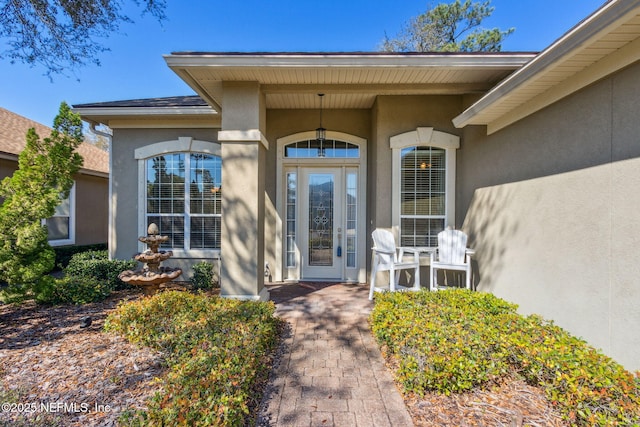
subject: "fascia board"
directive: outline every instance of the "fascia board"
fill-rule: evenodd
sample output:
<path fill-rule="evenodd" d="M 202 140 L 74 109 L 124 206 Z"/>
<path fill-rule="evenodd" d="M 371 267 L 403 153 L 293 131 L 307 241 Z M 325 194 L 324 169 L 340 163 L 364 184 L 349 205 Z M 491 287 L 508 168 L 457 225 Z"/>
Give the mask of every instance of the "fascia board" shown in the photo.
<path fill-rule="evenodd" d="M 627 15 L 640 7 L 640 0 L 612 0 L 560 38 L 527 64 L 511 75 L 462 113 L 453 119 L 454 127 L 461 128 L 471 124 L 487 124 L 473 121 L 478 115 L 495 104 L 500 102 L 502 98 L 524 85 L 529 81 L 569 55 L 589 41 L 598 37 L 601 33 L 626 20 Z"/>
<path fill-rule="evenodd" d="M 72 112 L 79 114 L 84 117 L 99 116 L 148 116 L 159 115 L 163 116 L 172 115 L 182 116 L 189 115 L 218 115 L 217 111 L 209 107 L 164 107 L 160 108 L 138 107 L 98 107 L 94 108 L 91 107 L 87 108 L 74 108 Z"/>
<path fill-rule="evenodd" d="M 173 69 L 191 67 L 231 68 L 236 67 L 267 68 L 275 67 L 284 68 L 330 68 L 334 67 L 373 68 L 384 68 L 391 67 L 396 68 L 427 67 L 450 68 L 518 68 L 532 59 L 536 55 L 532 53 L 468 55 L 461 54 L 449 55 L 364 55 L 334 54 L 282 55 L 274 54 L 254 55 L 250 54 L 238 55 L 199 53 L 193 53 L 163 55 L 168 66 Z"/>

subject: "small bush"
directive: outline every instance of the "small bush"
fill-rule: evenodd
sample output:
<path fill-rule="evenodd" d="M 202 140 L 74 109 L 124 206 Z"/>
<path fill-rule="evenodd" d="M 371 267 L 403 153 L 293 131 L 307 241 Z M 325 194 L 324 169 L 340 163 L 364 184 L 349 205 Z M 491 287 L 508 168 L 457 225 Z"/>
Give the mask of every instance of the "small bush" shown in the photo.
<path fill-rule="evenodd" d="M 206 261 L 202 261 L 195 264 L 193 268 L 194 273 L 191 279 L 191 283 L 194 289 L 198 290 L 203 289 L 201 290 L 209 289 L 213 287 L 219 287 L 219 282 L 213 279 L 216 277 L 214 270 L 214 265 Z"/>
<path fill-rule="evenodd" d="M 113 289 L 108 282 L 96 280 L 92 278 L 71 276 L 67 276 L 61 279 L 55 279 L 51 278 L 46 284 L 38 289 L 35 298 L 37 303 L 54 305 L 67 303 L 78 304 L 83 304 L 101 301 L 110 295 Z"/>
<path fill-rule="evenodd" d="M 640 425 L 640 380 L 611 359 L 555 325 L 536 316 L 523 317 L 516 313 L 517 307 L 490 294 L 460 290 L 449 290 L 440 292 L 394 293 L 376 295 L 376 306 L 371 315 L 372 330 L 377 339 L 399 362 L 397 375 L 406 392 L 422 395 L 428 391 L 435 391 L 447 394 L 468 390 L 512 372 L 520 375 L 533 385 L 542 387 L 550 401 L 560 408 L 565 419 L 572 425 L 583 426 Z"/>
<path fill-rule="evenodd" d="M 281 321 L 274 316 L 275 306 L 271 303 L 232 300 L 185 292 L 167 291 L 150 298 L 120 305 L 106 320 L 105 329 L 123 334 L 129 341 L 149 346 L 164 352 L 170 371 L 162 381 L 162 391 L 153 397 L 146 412 L 128 412 L 119 421 L 127 425 L 243 426 L 251 423 L 251 415 L 261 400 L 261 385 L 268 375 L 271 354 L 278 342 Z"/>
<path fill-rule="evenodd" d="M 94 244 L 92 245 L 80 245 L 58 246 L 53 248 L 55 253 L 55 264 L 58 269 L 62 269 L 66 268 L 69 263 L 71 259 L 75 254 L 90 251 L 107 251 L 107 244 Z"/>
<path fill-rule="evenodd" d="M 65 275 L 82 278 L 86 280 L 92 279 L 101 282 L 106 282 L 110 288 L 116 290 L 128 288 L 128 285 L 120 280 L 117 276 L 123 271 L 137 268 L 137 261 L 133 260 L 109 260 L 107 250 L 100 250 L 98 251 L 89 251 L 78 253 L 73 255 L 65 271 Z"/>

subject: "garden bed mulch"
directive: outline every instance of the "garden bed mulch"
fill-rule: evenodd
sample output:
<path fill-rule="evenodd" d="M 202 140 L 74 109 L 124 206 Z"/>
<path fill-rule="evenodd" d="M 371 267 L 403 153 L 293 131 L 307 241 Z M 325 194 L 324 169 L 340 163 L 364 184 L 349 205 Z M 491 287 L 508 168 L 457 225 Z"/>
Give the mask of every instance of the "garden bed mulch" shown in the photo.
<path fill-rule="evenodd" d="M 0 413 L 0 425 L 113 426 L 123 410 L 144 408 L 146 400 L 159 389 L 159 384 L 153 379 L 163 374 L 161 355 L 154 351 L 133 345 L 117 335 L 103 332 L 104 319 L 119 301 L 140 298 L 140 293 L 129 291 L 119 291 L 103 302 L 83 305 L 40 306 L 30 302 L 19 306 L 0 305 L 0 403 L 4 404 Z M 91 324 L 85 328 L 87 317 L 91 317 Z"/>
<path fill-rule="evenodd" d="M 146 401 L 161 387 L 155 379 L 163 374 L 162 358 L 159 353 L 130 344 L 124 338 L 103 331 L 104 319 L 119 301 L 141 298 L 141 294 L 133 291 L 119 291 L 103 302 L 76 306 L 70 305 L 50 307 L 27 303 L 20 306 L 0 305 L 0 403 L 14 404 L 8 411 L 0 410 L 0 426 L 115 426 L 117 419 L 125 409 L 144 409 Z M 544 397 L 544 392 L 512 378 L 489 389 L 479 389 L 472 392 L 449 396 L 430 394 L 424 397 L 408 397 L 406 402 L 416 426 L 546 426 L 557 427 L 564 426 L 559 415 Z M 81 328 L 87 316 L 92 318 L 91 326 Z M 30 410 L 34 404 L 37 410 Z"/>
<path fill-rule="evenodd" d="M 568 425 L 562 419 L 559 413 L 549 402 L 545 397 L 543 391 L 515 378 L 508 378 L 501 383 L 485 389 L 477 389 L 473 391 L 447 396 L 434 393 L 430 393 L 424 397 L 410 397 L 405 401 L 416 426 L 467 427 L 475 426 L 514 427 L 528 426 L 535 427 L 564 427 Z"/>
<path fill-rule="evenodd" d="M 563 420 L 560 412 L 546 397 L 543 389 L 528 384 L 513 372 L 497 382 L 465 392 L 446 395 L 435 392 L 429 392 L 422 396 L 411 394 L 403 398 L 416 427 L 490 427 L 569 427 L 568 423 Z M 388 349 L 383 346 L 382 353 L 389 371 L 396 372 L 399 366 L 397 359 L 389 354 Z M 399 390 L 403 389 L 401 384 L 396 384 Z"/>

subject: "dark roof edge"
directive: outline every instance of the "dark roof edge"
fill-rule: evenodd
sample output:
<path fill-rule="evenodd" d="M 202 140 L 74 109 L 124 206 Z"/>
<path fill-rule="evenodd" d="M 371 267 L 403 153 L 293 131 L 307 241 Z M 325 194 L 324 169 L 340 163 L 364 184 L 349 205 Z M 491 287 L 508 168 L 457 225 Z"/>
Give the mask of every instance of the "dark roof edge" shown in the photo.
<path fill-rule="evenodd" d="M 199 95 L 191 95 L 187 96 L 175 96 L 169 97 L 147 98 L 124 100 L 102 102 L 79 104 L 74 104 L 73 109 L 92 108 L 126 108 L 130 107 L 141 108 L 145 107 L 150 108 L 176 108 L 199 107 L 208 107 L 208 105 Z"/>

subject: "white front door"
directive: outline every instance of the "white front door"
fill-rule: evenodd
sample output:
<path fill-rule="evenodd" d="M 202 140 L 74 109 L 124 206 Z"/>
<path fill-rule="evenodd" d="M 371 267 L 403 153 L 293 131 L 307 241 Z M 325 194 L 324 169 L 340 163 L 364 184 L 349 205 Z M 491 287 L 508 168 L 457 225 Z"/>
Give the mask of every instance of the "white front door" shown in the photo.
<path fill-rule="evenodd" d="M 280 221 L 276 222 L 276 238 L 273 242 L 276 248 L 276 264 L 281 270 L 276 269 L 275 277 L 286 281 L 309 280 L 343 281 L 361 283 L 366 282 L 366 163 L 366 140 L 355 136 L 337 132 L 327 131 L 327 138 L 320 146 L 314 131 L 307 131 L 278 139 L 277 188 L 276 207 Z"/>
<path fill-rule="evenodd" d="M 313 279 L 342 279 L 344 267 L 343 246 L 343 231 L 345 227 L 343 199 L 344 201 L 344 172 L 342 168 L 302 168 L 300 178 L 301 189 L 300 212 L 300 247 L 302 266 L 302 278 L 306 280 Z"/>

